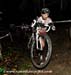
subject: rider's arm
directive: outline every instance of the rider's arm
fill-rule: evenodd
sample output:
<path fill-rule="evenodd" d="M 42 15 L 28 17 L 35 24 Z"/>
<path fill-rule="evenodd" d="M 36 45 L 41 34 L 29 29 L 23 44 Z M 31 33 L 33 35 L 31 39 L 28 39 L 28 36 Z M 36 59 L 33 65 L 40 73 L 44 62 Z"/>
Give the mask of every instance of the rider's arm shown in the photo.
<path fill-rule="evenodd" d="M 31 25 L 31 26 L 34 30 L 36 28 L 35 24 L 36 26 L 36 23 L 42 23 L 41 20 L 42 22 L 41 17 L 37 17 L 37 19 L 34 19 Z"/>
<path fill-rule="evenodd" d="M 55 30 L 55 27 L 52 20 L 50 19 L 52 18 L 48 18 L 46 25 L 45 23 L 46 28 L 46 32 L 48 32 L 50 29 Z"/>
<path fill-rule="evenodd" d="M 49 23 L 49 26 L 51 26 L 51 28 L 54 32 L 56 29 L 56 28 L 54 24 L 53 23 Z"/>
<path fill-rule="evenodd" d="M 56 30 L 56 28 L 51 18 L 49 18 L 49 23 L 48 24 L 54 32 Z"/>
<path fill-rule="evenodd" d="M 36 23 L 36 20 L 34 19 L 31 25 L 32 29 L 35 25 Z"/>
<path fill-rule="evenodd" d="M 40 21 L 40 17 L 37 16 L 36 19 L 34 19 L 31 25 L 32 29 L 38 21 L 39 23 Z"/>

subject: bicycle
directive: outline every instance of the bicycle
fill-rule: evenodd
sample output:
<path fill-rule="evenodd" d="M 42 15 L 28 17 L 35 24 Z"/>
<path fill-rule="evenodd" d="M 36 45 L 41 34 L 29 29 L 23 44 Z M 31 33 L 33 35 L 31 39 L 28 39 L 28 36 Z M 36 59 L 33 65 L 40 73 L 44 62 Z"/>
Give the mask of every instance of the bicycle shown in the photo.
<path fill-rule="evenodd" d="M 37 68 L 37 69 L 41 69 L 45 68 L 48 64 L 50 60 L 52 53 L 52 43 L 50 38 L 48 34 L 48 33 L 52 27 L 52 31 L 53 30 L 55 30 L 54 27 L 49 26 L 49 25 L 44 26 L 42 23 L 37 23 L 36 21 L 34 28 L 33 27 L 33 32 L 28 44 L 28 46 L 31 50 L 31 59 L 33 66 Z M 38 31 L 39 27 L 41 29 L 45 27 L 47 27 L 47 29 L 45 33 L 44 34 L 44 35 L 39 34 Z M 44 39 L 45 41 L 44 40 L 45 45 L 43 49 L 42 47 L 41 42 L 41 40 L 39 40 L 40 37 Z"/>

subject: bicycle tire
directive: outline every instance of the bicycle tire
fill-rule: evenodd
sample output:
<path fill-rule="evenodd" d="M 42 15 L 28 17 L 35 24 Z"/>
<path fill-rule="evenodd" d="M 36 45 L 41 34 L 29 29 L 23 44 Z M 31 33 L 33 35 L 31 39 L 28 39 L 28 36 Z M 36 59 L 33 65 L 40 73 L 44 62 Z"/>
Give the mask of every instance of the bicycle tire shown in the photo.
<path fill-rule="evenodd" d="M 31 49 L 31 61 L 34 67 L 38 69 L 42 69 L 46 67 L 48 64 L 50 60 L 52 53 L 52 43 L 50 38 L 47 34 L 45 37 L 45 38 L 48 45 L 48 51 L 47 55 L 48 53 L 47 60 L 45 63 L 45 65 L 44 63 L 41 67 L 41 65 L 37 65 L 33 58 L 33 54 L 32 56 L 34 50 L 35 42 L 36 41 L 33 41 Z"/>

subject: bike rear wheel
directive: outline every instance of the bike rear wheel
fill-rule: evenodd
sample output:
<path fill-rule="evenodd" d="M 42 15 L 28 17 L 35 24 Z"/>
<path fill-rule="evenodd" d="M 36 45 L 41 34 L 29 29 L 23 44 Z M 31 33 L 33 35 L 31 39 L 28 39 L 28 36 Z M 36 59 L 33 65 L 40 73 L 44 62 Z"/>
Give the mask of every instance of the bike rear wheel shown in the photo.
<path fill-rule="evenodd" d="M 45 46 L 43 50 L 37 50 L 36 47 L 36 43 L 37 42 L 33 41 L 31 49 L 31 59 L 33 66 L 37 68 L 37 69 L 41 69 L 45 68 L 48 64 L 51 57 L 52 51 L 52 43 L 50 38 L 47 34 L 46 36 L 43 36 L 45 40 Z M 41 37 L 42 37 L 42 36 L 41 35 Z"/>

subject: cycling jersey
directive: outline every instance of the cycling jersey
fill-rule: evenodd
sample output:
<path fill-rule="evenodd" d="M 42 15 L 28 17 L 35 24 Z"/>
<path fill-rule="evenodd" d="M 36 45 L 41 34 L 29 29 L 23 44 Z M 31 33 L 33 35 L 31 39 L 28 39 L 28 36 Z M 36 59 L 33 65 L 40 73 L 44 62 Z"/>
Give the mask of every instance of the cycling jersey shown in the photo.
<path fill-rule="evenodd" d="M 45 25 L 50 24 L 48 23 L 52 23 L 52 21 L 49 17 L 45 20 L 44 21 L 42 17 L 39 17 L 37 21 L 37 22 L 42 23 Z"/>
<path fill-rule="evenodd" d="M 42 23 L 46 26 L 48 26 L 48 24 L 53 23 L 51 19 L 51 18 L 48 17 L 46 20 L 43 20 L 42 16 L 41 18 L 40 16 L 37 20 L 38 23 Z M 34 26 L 36 22 L 34 19 L 34 23 L 32 23 L 31 27 L 35 27 Z"/>

